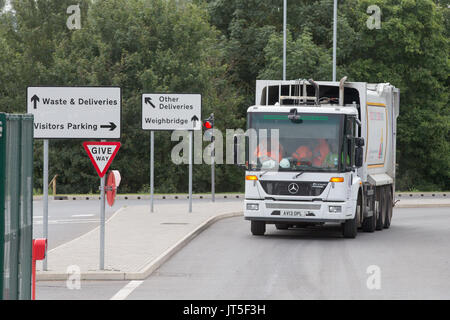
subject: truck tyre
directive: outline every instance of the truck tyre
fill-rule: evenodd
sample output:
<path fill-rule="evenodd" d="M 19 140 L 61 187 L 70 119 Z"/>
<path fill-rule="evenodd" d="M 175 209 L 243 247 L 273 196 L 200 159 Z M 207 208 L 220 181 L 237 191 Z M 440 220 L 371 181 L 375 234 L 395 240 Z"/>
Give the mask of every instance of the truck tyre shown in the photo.
<path fill-rule="evenodd" d="M 388 229 L 389 228 L 391 223 L 393 210 L 392 197 L 392 192 L 390 188 L 387 189 L 386 198 L 386 217 L 384 223 L 384 228 Z"/>
<path fill-rule="evenodd" d="M 355 213 L 355 217 L 352 219 L 346 220 L 346 221 L 342 226 L 342 230 L 344 238 L 355 238 L 357 234 L 357 216 Z"/>
<path fill-rule="evenodd" d="M 379 214 L 376 223 L 376 230 L 383 230 L 384 227 L 387 208 L 386 203 L 386 193 L 387 189 L 384 187 L 379 187 L 377 191 L 377 198 L 379 202 Z"/>
<path fill-rule="evenodd" d="M 373 211 L 373 215 L 370 217 L 365 217 L 362 224 L 362 228 L 364 232 L 374 232 L 376 227 L 376 223 L 377 215 L 374 202 L 373 203 L 372 207 Z"/>
<path fill-rule="evenodd" d="M 278 223 L 276 224 L 275 225 L 276 229 L 279 230 L 286 230 L 290 227 L 289 226 L 288 224 L 282 224 Z"/>
<path fill-rule="evenodd" d="M 266 227 L 266 225 L 264 221 L 251 221 L 251 231 L 253 235 L 264 235 Z"/>
<path fill-rule="evenodd" d="M 346 221 L 346 222 L 342 224 L 342 230 L 344 238 L 354 238 L 357 236 L 357 232 L 359 224 L 361 212 L 362 212 L 362 207 L 361 196 L 359 193 L 355 211 L 355 215 L 353 219 L 347 220 Z"/>

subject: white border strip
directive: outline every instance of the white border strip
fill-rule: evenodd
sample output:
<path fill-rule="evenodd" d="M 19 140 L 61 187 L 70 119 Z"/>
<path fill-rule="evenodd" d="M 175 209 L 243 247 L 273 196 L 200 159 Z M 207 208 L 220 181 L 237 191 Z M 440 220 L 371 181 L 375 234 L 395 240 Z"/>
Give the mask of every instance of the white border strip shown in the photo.
<path fill-rule="evenodd" d="M 141 285 L 144 281 L 132 280 L 113 296 L 110 300 L 125 300 L 135 289 Z"/>

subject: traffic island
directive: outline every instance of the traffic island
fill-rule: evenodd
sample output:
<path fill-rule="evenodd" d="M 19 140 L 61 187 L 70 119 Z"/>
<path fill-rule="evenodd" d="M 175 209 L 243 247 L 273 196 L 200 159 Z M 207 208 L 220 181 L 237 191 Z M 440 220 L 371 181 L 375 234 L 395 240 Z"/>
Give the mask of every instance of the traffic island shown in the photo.
<path fill-rule="evenodd" d="M 243 201 L 218 201 L 205 206 L 194 203 L 193 212 L 188 214 L 186 203 L 182 202 L 174 204 L 158 204 L 155 208 L 155 213 L 150 213 L 149 205 L 132 206 L 118 210 L 106 223 L 105 238 L 105 270 L 99 270 L 99 227 L 48 252 L 48 271 L 42 271 L 41 263 L 38 265 L 37 280 L 65 280 L 78 275 L 73 273 L 79 272 L 79 280 L 141 280 L 146 278 L 185 245 L 213 223 L 221 219 L 242 215 Z"/>

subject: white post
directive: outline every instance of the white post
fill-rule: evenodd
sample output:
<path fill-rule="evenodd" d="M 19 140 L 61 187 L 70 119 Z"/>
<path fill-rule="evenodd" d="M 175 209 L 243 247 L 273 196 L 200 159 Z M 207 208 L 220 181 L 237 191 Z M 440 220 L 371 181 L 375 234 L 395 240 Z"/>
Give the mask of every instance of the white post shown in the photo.
<path fill-rule="evenodd" d="M 101 211 L 100 220 L 100 270 L 104 270 L 105 247 L 105 246 L 105 176 L 101 178 L 101 200 L 100 207 Z"/>
<path fill-rule="evenodd" d="M 45 139 L 43 142 L 44 146 L 43 155 L 43 208 L 43 238 L 47 239 L 48 244 L 48 182 L 49 168 L 48 170 L 49 164 L 49 140 Z M 47 272 L 47 254 L 43 262 L 43 270 Z"/>
<path fill-rule="evenodd" d="M 105 251 L 105 176 L 103 176 L 100 181 L 101 185 L 100 186 L 100 259 L 99 268 L 100 270 L 104 270 Z M 103 142 L 106 140 L 100 140 Z"/>

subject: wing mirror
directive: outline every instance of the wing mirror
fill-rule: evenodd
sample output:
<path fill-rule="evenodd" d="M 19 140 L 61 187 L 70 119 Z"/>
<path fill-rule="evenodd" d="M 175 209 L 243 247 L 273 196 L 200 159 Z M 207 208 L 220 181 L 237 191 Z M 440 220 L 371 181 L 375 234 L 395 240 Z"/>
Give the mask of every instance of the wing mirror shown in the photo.
<path fill-rule="evenodd" d="M 355 139 L 355 146 L 356 144 L 355 153 L 355 166 L 358 168 L 362 167 L 363 163 L 363 147 L 365 143 L 364 140 L 364 138 L 360 137 L 356 138 Z"/>
<path fill-rule="evenodd" d="M 358 138 L 355 138 L 355 145 L 358 147 L 363 147 L 365 144 L 364 138 L 360 137 L 356 137 Z"/>

